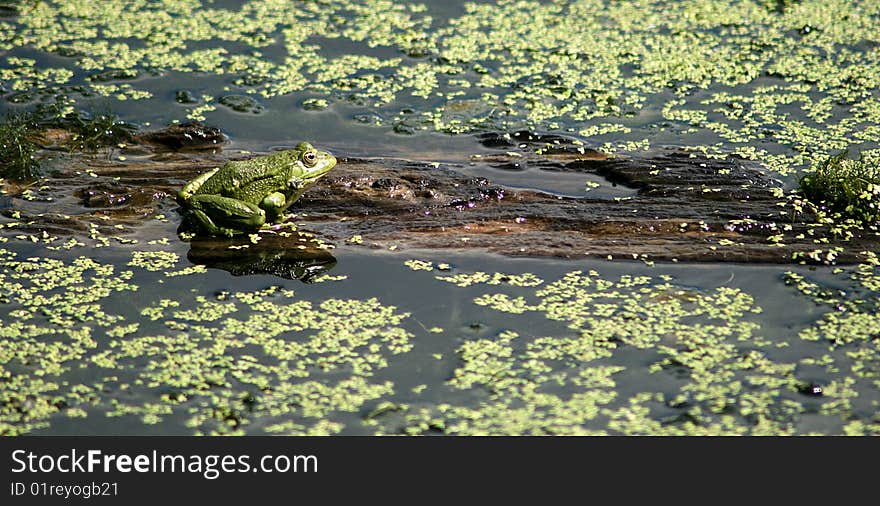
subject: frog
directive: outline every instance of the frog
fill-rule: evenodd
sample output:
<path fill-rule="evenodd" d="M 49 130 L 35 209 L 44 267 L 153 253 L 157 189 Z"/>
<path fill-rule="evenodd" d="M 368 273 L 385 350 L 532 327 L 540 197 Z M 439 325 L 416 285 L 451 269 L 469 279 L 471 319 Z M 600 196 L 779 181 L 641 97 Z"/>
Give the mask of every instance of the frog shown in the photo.
<path fill-rule="evenodd" d="M 243 160 L 233 160 L 200 175 L 185 185 L 177 194 L 177 201 L 185 218 L 196 227 L 196 235 L 224 236 L 228 237 L 257 231 L 276 222 L 291 205 L 298 200 L 309 187 L 336 165 L 337 160 L 331 153 L 316 149 L 310 142 L 301 142 L 294 148 Z"/>

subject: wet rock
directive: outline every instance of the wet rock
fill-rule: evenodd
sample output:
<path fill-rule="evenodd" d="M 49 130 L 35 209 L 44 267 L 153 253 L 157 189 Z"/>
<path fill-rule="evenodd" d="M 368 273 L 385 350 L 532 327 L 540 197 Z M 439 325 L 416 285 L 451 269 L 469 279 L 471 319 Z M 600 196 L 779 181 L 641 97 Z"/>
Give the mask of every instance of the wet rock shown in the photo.
<path fill-rule="evenodd" d="M 67 146 L 74 140 L 75 133 L 69 130 L 62 128 L 48 128 L 41 134 L 40 143 L 43 148 L 50 149 L 69 149 Z"/>
<path fill-rule="evenodd" d="M 488 132 L 476 135 L 477 140 L 483 145 L 490 148 L 513 148 L 526 152 L 533 152 L 540 149 L 546 153 L 553 149 L 559 152 L 577 152 L 579 146 L 573 143 L 572 139 L 560 135 L 549 133 L 542 133 L 525 130 L 521 130 L 512 133 L 498 132 Z"/>
<path fill-rule="evenodd" d="M 374 113 L 365 113 L 361 114 L 353 115 L 353 119 L 357 122 L 363 124 L 377 125 L 381 125 L 385 122 L 381 115 Z"/>
<path fill-rule="evenodd" d="M 104 82 L 120 80 L 128 80 L 136 78 L 138 76 L 138 72 L 134 70 L 129 70 L 115 69 L 113 70 L 109 70 L 90 75 L 87 79 L 94 82 Z"/>
<path fill-rule="evenodd" d="M 489 148 L 503 148 L 514 147 L 516 144 L 511 138 L 510 134 L 495 132 L 489 132 L 476 135 L 476 137 L 481 144 Z"/>
<path fill-rule="evenodd" d="M 417 128 L 405 122 L 396 122 L 393 127 L 393 132 L 402 135 L 415 135 Z"/>
<path fill-rule="evenodd" d="M 808 216 L 783 215 L 773 191 L 780 185 L 766 174 L 758 163 L 733 157 L 721 160 L 675 149 L 661 149 L 624 156 L 600 154 L 558 136 L 521 132 L 483 136 L 486 145 L 503 145 L 480 159 L 498 169 L 515 159 L 534 170 L 571 172 L 633 188 L 624 198 L 589 191 L 579 198 L 511 188 L 462 172 L 467 166 L 387 159 L 369 160 L 340 158 L 339 165 L 316 183 L 290 210 L 297 225 L 329 242 L 344 243 L 356 235 L 362 247 L 402 250 L 408 248 L 441 248 L 489 251 L 512 256 L 597 257 L 654 260 L 762 262 L 800 262 L 800 255 L 817 250 L 815 227 Z M 168 145 L 214 145 L 223 134 L 195 122 L 135 136 L 135 146 L 144 152 L 124 161 L 72 154 L 62 171 L 47 180 L 38 200 L 13 199 L 2 214 L 21 211 L 23 226 L 31 229 L 78 230 L 124 222 L 135 226 L 150 215 L 165 214 L 168 219 L 178 219 L 173 194 L 195 176 L 229 160 L 217 151 L 168 150 Z M 193 259 L 239 273 L 265 272 L 287 277 L 308 277 L 312 264 L 300 264 L 300 247 L 270 239 L 247 248 L 228 248 L 237 243 L 193 242 Z M 867 231 L 861 236 L 821 245 L 824 249 L 839 246 L 838 263 L 860 260 L 859 252 L 876 250 L 880 238 Z M 785 228 L 785 241 L 772 241 Z"/>
<path fill-rule="evenodd" d="M 173 124 L 163 129 L 140 134 L 136 138 L 136 143 L 153 145 L 153 148 L 162 147 L 174 150 L 190 150 L 213 149 L 218 148 L 228 140 L 218 127 L 208 126 L 198 122 L 187 122 L 179 124 Z"/>
<path fill-rule="evenodd" d="M 491 162 L 502 162 L 500 168 L 505 168 L 509 170 L 524 170 L 529 167 L 553 171 L 584 172 L 578 165 L 569 162 L 610 159 L 609 155 L 587 147 L 580 143 L 556 134 L 545 134 L 523 130 L 512 133 L 490 132 L 476 135 L 477 140 L 485 147 L 495 149 L 501 149 L 505 151 L 486 156 L 482 159 Z"/>
<path fill-rule="evenodd" d="M 243 95 L 226 95 L 218 98 L 218 103 L 228 107 L 237 112 L 258 114 L 262 112 L 264 108 L 257 100 L 249 96 Z"/>
<path fill-rule="evenodd" d="M 577 170 L 600 175 L 613 183 L 640 189 L 640 195 L 664 196 L 668 197 L 685 192 L 693 193 L 693 188 L 708 189 L 701 198 L 716 200 L 747 199 L 755 197 L 767 200 L 772 196 L 765 190 L 781 184 L 766 175 L 752 164 L 735 157 L 729 160 L 713 160 L 691 153 L 673 150 L 660 150 L 646 157 L 640 155 L 629 157 L 608 157 L 604 159 L 576 159 L 565 165 L 566 170 Z"/>
<path fill-rule="evenodd" d="M 100 182 L 78 190 L 75 192 L 82 200 L 82 205 L 89 208 L 102 208 L 126 206 L 142 207 L 151 205 L 155 199 L 161 199 L 167 196 L 165 192 L 136 187 L 125 186 L 115 182 Z"/>
<path fill-rule="evenodd" d="M 182 104 L 193 104 L 198 103 L 198 99 L 188 90 L 179 90 L 175 92 L 175 102 Z"/>
<path fill-rule="evenodd" d="M 367 161 L 350 162 L 339 166 L 301 199 L 301 205 L 307 212 L 306 221 L 313 230 L 320 230 L 333 239 L 361 235 L 365 241 L 418 247 L 484 249 L 515 255 L 585 256 L 589 254 L 619 254 L 623 251 L 640 251 L 633 243 L 658 243 L 654 246 L 644 245 L 642 251 L 667 257 L 670 253 L 658 236 L 663 227 L 656 229 L 658 233 L 647 233 L 645 222 L 654 222 L 652 215 L 634 220 L 631 207 L 618 202 L 601 202 L 584 199 L 563 199 L 536 192 L 518 192 L 462 175 L 450 169 L 433 167 L 412 163 L 397 163 L 395 167 L 378 167 Z M 667 236 L 677 242 L 690 243 L 679 238 L 678 223 L 665 227 Z M 326 217 L 347 218 L 343 221 L 328 222 Z M 615 223 L 610 213 L 617 215 L 619 221 Z"/>
<path fill-rule="evenodd" d="M 307 192 L 298 204 L 307 214 L 301 222 L 331 239 L 341 240 L 358 234 L 372 247 L 399 247 L 477 249 L 518 256 L 553 256 L 570 258 L 592 256 L 649 260 L 792 262 L 794 252 L 809 252 L 816 248 L 805 224 L 791 223 L 791 217 L 782 217 L 771 189 L 777 184 L 754 163 L 740 159 L 716 160 L 672 149 L 601 159 L 580 158 L 544 161 L 546 170 L 566 170 L 598 175 L 638 189 L 634 196 L 623 199 L 561 197 L 534 191 L 520 191 L 496 185 L 486 179 L 466 177 L 452 167 L 397 161 L 346 160 Z M 878 239 L 867 237 L 849 242 L 837 261 L 853 261 L 861 250 Z M 779 232 L 783 225 L 792 226 L 783 245 L 767 240 Z"/>

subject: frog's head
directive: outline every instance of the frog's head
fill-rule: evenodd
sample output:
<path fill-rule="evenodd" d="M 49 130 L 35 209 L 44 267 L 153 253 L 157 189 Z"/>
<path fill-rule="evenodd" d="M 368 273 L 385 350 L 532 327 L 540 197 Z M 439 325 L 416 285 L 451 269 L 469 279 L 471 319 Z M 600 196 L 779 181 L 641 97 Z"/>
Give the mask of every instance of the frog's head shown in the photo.
<path fill-rule="evenodd" d="M 316 180 L 335 166 L 337 162 L 336 158 L 330 153 L 326 151 L 317 150 L 309 142 L 301 142 L 296 147 L 298 170 L 294 170 L 296 179 L 307 182 Z"/>

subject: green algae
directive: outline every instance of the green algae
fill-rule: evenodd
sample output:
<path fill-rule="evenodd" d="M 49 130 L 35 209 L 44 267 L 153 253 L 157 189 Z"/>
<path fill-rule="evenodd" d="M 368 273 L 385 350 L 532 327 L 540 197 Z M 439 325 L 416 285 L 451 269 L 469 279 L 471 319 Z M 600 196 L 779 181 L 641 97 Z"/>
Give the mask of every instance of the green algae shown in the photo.
<path fill-rule="evenodd" d="M 0 321 L 0 378 L 0 434 L 13 435 L 45 429 L 60 412 L 72 417 L 107 416 L 137 416 L 144 424 L 160 424 L 170 415 L 185 416 L 193 434 L 239 434 L 256 418 L 268 433 L 335 433 L 344 426 L 329 419 L 334 413 L 356 411 L 363 403 L 394 392 L 390 381 L 374 382 L 370 378 L 388 365 L 388 357 L 410 351 L 412 335 L 399 326 L 408 316 L 374 300 L 325 299 L 318 305 L 294 299 L 293 291 L 272 287 L 261 291 L 227 293 L 218 299 L 197 294 L 189 301 L 162 299 L 150 302 L 135 313 L 146 318 L 133 322 L 102 307 L 115 293 L 138 290 L 131 271 L 116 271 L 113 266 L 82 257 L 69 261 L 38 257 L 21 259 L 12 251 L 0 250 L 0 283 L 11 307 Z M 149 272 L 171 268 L 179 261 L 175 254 L 163 252 L 134 252 L 131 265 Z M 84 367 L 103 380 L 96 383 L 73 383 L 63 379 Z M 143 403 L 132 402 L 123 392 L 145 389 L 156 393 Z"/>
<path fill-rule="evenodd" d="M 876 407 L 866 414 L 855 406 L 866 382 L 873 388 L 880 384 L 875 340 L 878 323 L 871 311 L 826 315 L 793 339 L 763 336 L 755 316 L 763 313 L 752 297 L 738 289 L 722 287 L 704 292 L 676 286 L 673 278 L 623 276 L 608 280 L 595 272 L 572 271 L 527 295 L 515 297 L 499 292 L 477 296 L 474 302 L 504 313 L 532 312 L 564 323 L 575 334 L 567 336 L 527 336 L 510 329 L 489 337 L 467 340 L 456 349 L 460 364 L 445 385 L 450 389 L 482 392 L 475 403 L 408 404 L 369 418 L 369 425 L 415 434 L 438 432 L 449 434 L 525 434 L 782 435 L 800 434 L 800 420 L 818 413 L 830 419 L 835 434 L 878 434 Z M 820 338 L 832 341 L 850 335 L 863 346 L 818 362 L 807 353 L 779 361 L 773 349 L 787 349 L 798 340 L 813 341 Z M 833 377 L 818 390 L 822 397 L 807 401 L 807 386 L 801 368 L 820 363 Z M 632 374 L 633 363 L 645 363 L 644 373 L 657 379 L 640 383 L 642 390 L 622 398 L 617 378 Z M 811 295 L 822 291 L 819 286 L 791 272 L 799 290 Z M 615 363 L 616 354 L 638 352 L 643 356 L 626 367 Z M 649 383 L 667 384 L 667 389 L 650 390 Z M 864 266 L 853 271 L 867 277 Z M 852 340 L 837 345 L 851 346 Z"/>
<path fill-rule="evenodd" d="M 834 271 L 846 290 L 792 271 L 783 280 L 809 304 L 828 308 L 802 330 L 784 336 L 768 334 L 761 325 L 762 309 L 751 295 L 738 288 L 698 289 L 681 284 L 673 276 L 604 276 L 596 271 L 573 271 L 557 276 L 537 276 L 528 272 L 465 272 L 436 260 L 409 261 L 400 269 L 471 297 L 474 309 L 499 314 L 506 325 L 487 333 L 435 327 L 426 319 L 422 337 L 407 330 L 410 316 L 373 298 L 305 300 L 284 286 L 202 293 L 197 283 L 180 285 L 190 297 L 156 297 L 144 288 L 185 267 L 174 253 L 127 251 L 132 263 L 121 270 L 84 257 L 66 261 L 0 250 L 0 284 L 8 294 L 0 327 L 0 431 L 6 435 L 48 431 L 62 419 L 126 418 L 161 430 L 197 434 L 332 434 L 371 431 L 375 433 L 512 434 L 877 434 L 876 389 L 880 384 L 880 355 L 877 350 L 879 262 L 874 254 L 866 263 Z M 412 361 L 420 353 L 450 367 L 446 380 L 431 379 L 399 389 L 384 373 Z M 124 311 L 111 300 L 132 290 L 141 294 L 132 309 Z M 425 350 L 426 340 L 450 343 L 452 353 Z M 538 319 L 557 323 L 559 332 L 531 331 Z M 821 395 L 804 394 L 819 380 Z M 817 417 L 825 421 L 819 432 L 809 421 Z M 434 276 L 440 265 L 454 273 Z"/>
<path fill-rule="evenodd" d="M 99 114 L 75 109 L 65 105 L 58 100 L 13 114 L 8 114 L 0 127 L 0 177 L 18 180 L 33 180 L 41 174 L 41 162 L 36 156 L 38 149 L 45 144 L 53 144 L 45 138 L 47 131 L 53 129 L 64 129 L 69 135 L 64 144 L 69 150 L 93 151 L 106 146 L 116 146 L 131 140 L 136 127 L 121 120 L 111 112 Z"/>
<path fill-rule="evenodd" d="M 90 113 L 83 111 L 73 111 L 63 115 L 58 115 L 55 120 L 49 122 L 50 126 L 60 127 L 69 130 L 73 135 L 67 144 L 71 150 L 93 151 L 106 146 L 116 146 L 131 140 L 137 127 L 121 120 L 112 113 Z"/>
<path fill-rule="evenodd" d="M 465 2 L 462 15 L 433 19 L 425 5 L 373 0 L 366 2 L 337 0 L 319 3 L 245 2 L 232 10 L 198 2 L 37 2 L 20 5 L 20 15 L 0 24 L 9 56 L 0 78 L 7 90 L 25 94 L 36 89 L 80 86 L 87 92 L 123 99 L 150 100 L 149 82 L 131 78 L 166 72 L 199 72 L 229 76 L 235 86 L 208 90 L 206 96 L 236 97 L 235 102 L 253 111 L 256 99 L 303 92 L 302 108 L 321 111 L 340 101 L 386 112 L 394 131 L 411 134 L 426 130 L 462 133 L 484 129 L 542 128 L 575 131 L 607 150 L 641 150 L 654 143 L 646 134 L 667 131 L 685 133 L 688 144 L 722 148 L 765 161 L 771 169 L 787 175 L 848 146 L 876 149 L 880 131 L 877 121 L 880 62 L 875 28 L 880 10 L 875 2 L 789 2 L 784 9 L 767 8 L 779 2 L 704 0 L 674 3 L 647 1 L 605 2 L 592 0 L 552 3 L 507 0 L 489 5 Z M 65 58 L 44 69 L 33 58 L 14 53 L 21 47 Z M 215 108 L 210 99 L 191 106 L 185 116 L 204 120 Z M 661 119 L 647 123 L 637 118 L 658 115 Z M 799 119 L 789 113 L 794 109 L 802 111 Z"/>
<path fill-rule="evenodd" d="M 598 272 L 572 272 L 558 279 L 521 272 L 461 272 L 437 261 L 407 260 L 406 266 L 455 294 L 468 294 L 475 310 L 511 319 L 510 327 L 476 336 L 428 319 L 423 326 L 433 341 L 454 340 L 450 348 L 425 354 L 451 371 L 446 381 L 399 389 L 381 374 L 410 360 L 422 345 L 406 327 L 408 317 L 375 299 L 307 301 L 280 287 L 265 290 L 154 296 L 141 301 L 131 314 L 120 314 L 112 298 L 146 283 L 183 283 L 197 287 L 207 269 L 182 263 L 177 252 L 125 250 L 116 267 L 79 260 L 21 259 L 2 251 L 0 303 L 13 304 L 1 319 L 0 434 L 48 431 L 62 418 L 129 417 L 166 429 L 202 434 L 330 434 L 363 429 L 344 415 L 364 412 L 363 425 L 377 433 L 514 434 L 879 434 L 877 345 L 877 252 L 864 251 L 862 264 L 839 271 L 839 287 L 792 272 L 784 281 L 803 294 L 805 307 L 822 307 L 812 323 L 781 337 L 763 329 L 754 295 L 735 289 L 698 290 L 661 276 L 602 277 Z M 53 55 L 50 69 L 20 55 L 6 58 L 0 85 L 10 101 L 79 88 L 115 100 L 151 100 L 150 76 L 173 71 L 229 75 L 226 87 L 206 90 L 182 105 L 186 117 L 205 120 L 227 96 L 251 97 L 271 110 L 273 96 L 302 93 L 297 103 L 315 116 L 339 103 L 382 113 L 382 126 L 404 134 L 530 127 L 573 131 L 605 151 L 648 149 L 656 132 L 672 132 L 688 147 L 720 158 L 734 154 L 762 162 L 778 174 L 808 173 L 838 151 L 856 148 L 876 158 L 879 133 L 877 6 L 870 2 L 800 2 L 700 2 L 500 2 L 496 5 L 467 4 L 463 15 L 450 20 L 433 20 L 418 6 L 386 2 L 245 2 L 241 10 L 217 9 L 195 2 L 40 2 L 21 6 L 26 16 L 0 22 L 0 47 L 11 52 L 25 47 Z M 815 209 L 779 188 L 781 214 L 798 220 L 815 211 L 815 248 L 803 261 L 833 264 L 838 252 L 824 244 L 829 234 L 845 236 L 865 226 Z M 559 323 L 564 330 L 555 334 L 534 334 L 519 316 Z M 30 233 L 1 238 L 60 248 L 63 241 Z M 119 251 L 118 239 L 94 231 L 89 246 Z M 80 369 L 98 372 L 95 381 L 65 379 Z M 823 395 L 810 398 L 803 386 L 819 381 Z M 781 221 L 773 242 L 785 243 L 788 231 Z M 69 290 L 75 283 L 95 292 Z M 821 369 L 816 379 L 802 370 Z M 633 375 L 643 381 L 631 392 Z"/>

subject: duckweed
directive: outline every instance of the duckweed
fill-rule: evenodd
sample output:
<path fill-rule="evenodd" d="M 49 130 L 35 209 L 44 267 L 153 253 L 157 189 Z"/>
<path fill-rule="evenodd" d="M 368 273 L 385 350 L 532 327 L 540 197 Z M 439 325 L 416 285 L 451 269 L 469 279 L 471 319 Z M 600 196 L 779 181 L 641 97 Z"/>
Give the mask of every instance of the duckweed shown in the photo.
<path fill-rule="evenodd" d="M 413 270 L 421 270 L 430 271 L 434 270 L 434 264 L 431 262 L 420 260 L 414 259 L 404 261 L 404 264 Z"/>
<path fill-rule="evenodd" d="M 446 384 L 452 390 L 483 391 L 477 404 L 408 405 L 404 414 L 388 415 L 384 426 L 373 420 L 383 431 L 395 427 L 408 435 L 439 431 L 448 434 L 661 434 L 675 435 L 744 434 L 800 434 L 802 421 L 816 411 L 829 419 L 834 433 L 880 434 L 874 409 L 857 416 L 857 404 L 864 409 L 868 400 L 860 401 L 856 389 L 860 383 L 880 384 L 876 348 L 871 345 L 880 326 L 871 312 L 830 313 L 815 326 L 808 327 L 796 339 L 811 341 L 820 337 L 845 347 L 860 342 L 856 349 L 817 361 L 807 352 L 779 362 L 772 349 L 789 348 L 790 340 L 764 336 L 754 316 L 763 312 L 752 297 L 738 289 L 722 287 L 705 292 L 676 286 L 673 279 L 627 276 L 607 280 L 596 272 L 573 271 L 527 295 L 519 296 L 498 292 L 475 297 L 474 302 L 504 313 L 532 312 L 565 324 L 572 336 L 529 336 L 507 329 L 493 336 L 467 340 L 456 349 L 460 365 Z M 617 380 L 633 372 L 614 361 L 617 353 L 627 353 L 629 364 L 646 363 L 647 373 L 666 388 L 653 391 L 643 380 L 640 391 L 622 399 Z M 819 389 L 821 399 L 805 400 L 806 383 L 799 369 L 820 364 L 832 378 Z M 815 294 L 822 288 L 791 272 L 800 292 Z M 643 358 L 631 360 L 634 352 Z"/>
<path fill-rule="evenodd" d="M 536 286 L 542 284 L 543 280 L 530 273 L 525 273 L 520 275 L 500 273 L 489 274 L 484 272 L 467 273 L 445 276 L 436 276 L 436 279 L 453 284 L 460 287 L 465 287 L 478 284 L 498 285 L 504 283 L 514 286 Z"/>
<path fill-rule="evenodd" d="M 176 253 L 164 251 L 134 251 L 132 254 L 132 260 L 127 264 L 130 266 L 136 266 L 151 271 L 157 271 L 169 269 L 175 266 L 179 262 L 179 257 Z"/>
<path fill-rule="evenodd" d="M 0 249 L 0 282 L 9 296 L 0 302 L 8 309 L 0 324 L 0 433 L 21 434 L 50 429 L 57 417 L 124 417 L 163 427 L 182 422 L 192 434 L 332 434 L 369 429 L 377 433 L 521 434 L 803 434 L 816 415 L 826 421 L 822 433 L 879 434 L 871 390 L 879 387 L 876 313 L 880 272 L 876 255 L 861 265 L 836 269 L 836 276 L 851 288 L 844 291 L 792 271 L 783 280 L 808 303 L 828 308 L 814 323 L 787 337 L 766 334 L 760 322 L 761 309 L 750 294 L 728 287 L 700 290 L 680 285 L 671 275 L 606 277 L 595 271 L 575 271 L 548 279 L 529 273 L 455 272 L 456 282 L 436 277 L 456 290 L 471 291 L 474 307 L 504 315 L 508 327 L 474 335 L 421 323 L 425 338 L 435 343 L 451 340 L 453 354 L 429 352 L 438 362 L 455 364 L 445 382 L 429 381 L 399 389 L 381 373 L 420 350 L 414 334 L 406 329 L 409 316 L 374 299 L 307 301 L 283 286 L 205 294 L 194 288 L 191 298 L 140 298 L 130 312 L 108 304 L 117 294 L 143 290 L 130 280 L 157 281 L 180 260 L 162 252 L 131 252 L 131 272 L 82 257 L 66 261 L 40 257 L 21 258 L 13 251 Z M 516 323 L 519 314 L 556 323 L 559 332 L 530 332 Z M 435 261 L 409 262 L 420 268 L 430 264 L 432 280 Z M 631 375 L 643 378 L 632 392 Z M 819 385 L 820 394 L 807 394 L 813 385 Z"/>
<path fill-rule="evenodd" d="M 880 276 L 877 252 L 862 251 L 860 264 L 834 270 L 834 282 L 801 269 L 781 279 L 817 316 L 783 337 L 762 325 L 757 295 L 735 288 L 696 289 L 663 275 L 606 277 L 595 271 L 573 271 L 555 278 L 520 272 L 466 272 L 435 260 L 408 260 L 403 274 L 439 281 L 497 324 L 460 329 L 450 322 L 418 321 L 375 298 L 310 300 L 282 286 L 202 294 L 205 266 L 185 264 L 172 250 L 137 251 L 91 226 L 89 245 L 121 256 L 123 264 L 110 265 L 66 251 L 87 244 L 30 231 L 0 237 L 0 242 L 28 242 L 28 256 L 0 248 L 0 435 L 46 432 L 61 418 L 125 417 L 199 434 L 331 434 L 369 430 L 382 434 L 880 434 L 880 354 L 877 349 Z M 211 2 L 129 2 L 26 2 L 17 7 L 18 16 L 0 21 L 0 91 L 10 104 L 56 99 L 57 118 L 65 118 L 79 150 L 124 142 L 132 130 L 113 115 L 76 112 L 76 99 L 94 95 L 115 100 L 158 100 L 151 87 L 154 75 L 187 71 L 227 76 L 221 88 L 176 94 L 182 116 L 203 121 L 223 105 L 246 113 L 273 107 L 272 97 L 291 94 L 312 115 L 332 113 L 336 103 L 366 110 L 362 122 L 403 134 L 532 128 L 573 132 L 603 151 L 646 150 L 669 136 L 712 158 L 734 155 L 761 162 L 778 175 L 803 174 L 800 196 L 775 187 L 782 215 L 799 220 L 815 205 L 814 250 L 802 255 L 804 262 L 834 263 L 841 250 L 826 245 L 828 234 L 848 239 L 876 223 L 880 53 L 875 50 L 880 5 L 870 2 L 768 2 L 705 0 L 689 2 L 502 2 L 468 5 L 453 19 L 433 19 L 423 5 L 337 0 L 315 3 L 245 1 L 236 9 L 216 8 Z M 0 136 L 5 178 L 29 178 L 38 173 L 27 121 L 10 116 Z M 445 375 L 400 387 L 382 374 L 418 356 Z M 13 230 L 31 219 L 13 210 L 3 229 Z M 770 240 L 784 245 L 791 229 L 780 223 Z M 170 287 L 161 297 L 132 282 Z M 846 149 L 861 151 L 860 161 L 832 155 Z M 20 197 L 39 204 L 40 191 L 28 188 Z M 46 55 L 53 69 L 22 53 Z"/>
<path fill-rule="evenodd" d="M 150 79 L 128 81 L 133 77 L 173 71 L 228 75 L 232 85 L 208 91 L 200 100 L 182 100 L 188 118 L 204 120 L 215 109 L 214 96 L 253 111 L 255 101 L 298 92 L 302 109 L 321 111 L 339 101 L 365 107 L 370 114 L 382 107 L 387 127 L 406 135 L 428 130 L 462 133 L 485 129 L 510 130 L 525 127 L 576 132 L 604 150 L 639 150 L 655 144 L 650 136 L 663 132 L 683 134 L 686 143 L 762 160 L 773 170 L 788 175 L 849 146 L 875 150 L 880 137 L 877 96 L 880 56 L 869 48 L 878 41 L 875 28 L 880 11 L 877 3 L 807 0 L 792 3 L 714 0 L 686 2 L 542 2 L 505 0 L 491 4 L 467 3 L 458 17 L 433 19 L 425 5 L 383 1 L 299 3 L 246 1 L 236 8 L 219 8 L 208 2 L 168 1 L 157 4 L 139 0 L 134 2 L 37 2 L 21 4 L 18 16 L 0 23 L 0 48 L 9 52 L 0 79 L 14 96 L 35 97 L 39 92 L 94 93 L 119 99 L 151 100 Z M 38 68 L 32 50 L 63 57 L 53 68 Z"/>
<path fill-rule="evenodd" d="M 337 433 L 344 425 L 332 421 L 333 413 L 357 411 L 364 402 L 394 393 L 392 382 L 371 380 L 377 371 L 387 367 L 389 357 L 410 351 L 412 335 L 399 326 L 408 316 L 374 300 L 325 299 L 318 305 L 295 299 L 292 291 L 275 287 L 253 292 L 231 292 L 218 299 L 196 294 L 191 300 L 140 300 L 146 305 L 134 313 L 143 319 L 129 323 L 124 315 L 109 312 L 101 307 L 115 292 L 139 290 L 129 282 L 133 274 L 81 256 L 70 262 L 40 257 L 21 259 L 12 251 L 0 249 L 0 279 L 9 309 L 0 321 L 0 378 L 0 434 L 23 434 L 48 427 L 57 415 L 87 418 L 103 411 L 110 417 L 136 416 L 145 424 L 161 424 L 169 416 L 185 416 L 194 434 L 241 434 L 257 418 L 268 433 Z M 156 271 L 178 262 L 175 255 L 163 252 L 134 252 L 131 266 Z M 92 384 L 67 380 L 75 369 L 87 367 L 102 381 Z M 137 402 L 119 393 L 132 390 L 155 392 L 148 402 Z M 309 380 L 317 370 L 326 373 Z"/>

